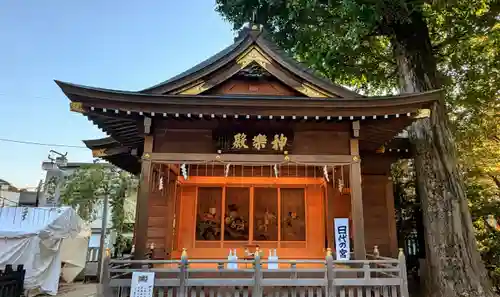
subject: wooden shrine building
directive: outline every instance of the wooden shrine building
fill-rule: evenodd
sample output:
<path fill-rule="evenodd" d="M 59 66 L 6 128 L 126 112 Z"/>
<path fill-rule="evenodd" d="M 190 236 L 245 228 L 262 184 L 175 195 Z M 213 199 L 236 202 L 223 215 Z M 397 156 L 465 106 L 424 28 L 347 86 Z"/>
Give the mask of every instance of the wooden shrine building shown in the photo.
<path fill-rule="evenodd" d="M 390 164 L 399 158 L 410 154 L 407 142 L 397 136 L 418 117 L 424 115 L 431 104 L 441 96 L 440 92 L 433 92 L 382 97 L 366 97 L 326 80 L 292 59 L 274 45 L 259 26 L 244 31 L 228 48 L 190 69 L 166 81 L 141 91 L 123 91 L 84 86 L 60 81 L 56 82 L 71 102 L 71 110 L 82 114 L 108 134 L 109 138 L 84 141 L 94 154 L 140 177 L 135 232 L 136 257 L 141 258 L 153 242 L 156 258 L 179 259 L 183 248 L 188 249 L 190 258 L 226 258 L 230 249 L 237 249 L 238 255 L 257 246 L 267 255 L 267 248 L 277 249 L 280 259 L 307 259 L 324 258 L 325 247 L 334 247 L 334 218 L 349 218 L 351 244 L 355 259 L 365 259 L 367 250 L 377 245 L 383 256 L 397 256 L 397 244 L 393 190 L 390 178 Z"/>

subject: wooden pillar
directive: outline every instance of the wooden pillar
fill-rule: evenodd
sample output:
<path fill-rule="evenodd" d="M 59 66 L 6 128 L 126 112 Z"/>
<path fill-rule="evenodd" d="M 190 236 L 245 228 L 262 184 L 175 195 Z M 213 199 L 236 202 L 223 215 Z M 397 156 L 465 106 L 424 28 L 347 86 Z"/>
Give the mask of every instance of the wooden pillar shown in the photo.
<path fill-rule="evenodd" d="M 166 252 L 165 259 L 171 259 L 171 254 L 173 249 L 174 235 L 174 223 L 176 207 L 176 197 L 177 183 L 176 185 L 177 176 L 167 168 L 169 178 L 168 179 L 167 189 L 166 193 L 167 195 L 166 199 L 167 199 L 166 205 L 167 205 L 166 221 L 165 244 L 165 254 Z"/>
<path fill-rule="evenodd" d="M 135 232 L 136 236 L 135 241 L 135 248 L 134 259 L 144 259 L 148 249 L 147 245 L 148 235 L 149 204 L 149 199 L 151 184 L 150 185 L 151 177 L 151 162 L 150 158 L 153 150 L 153 136 L 147 134 L 144 138 L 144 150 L 141 162 L 141 172 L 139 184 L 139 190 L 137 200 L 136 209 Z"/>
<path fill-rule="evenodd" d="M 326 248 L 335 248 L 334 241 L 334 205 L 334 201 L 336 190 L 333 185 L 336 182 L 334 181 L 326 184 L 325 190 L 326 192 L 325 210 L 326 228 L 327 244 Z"/>
<path fill-rule="evenodd" d="M 387 177 L 386 187 L 385 192 L 387 206 L 388 220 L 389 244 L 390 256 L 394 258 L 398 257 L 397 227 L 396 229 L 396 217 L 394 201 L 394 194 L 393 183 L 391 177 Z"/>
<path fill-rule="evenodd" d="M 351 192 L 351 208 L 354 242 L 354 255 L 356 260 L 361 260 L 366 259 L 365 234 L 364 229 L 363 200 L 362 202 L 361 170 L 359 152 L 359 146 L 358 139 L 351 139 L 350 144 L 351 155 L 353 159 L 353 163 L 351 163 L 349 173 Z"/>

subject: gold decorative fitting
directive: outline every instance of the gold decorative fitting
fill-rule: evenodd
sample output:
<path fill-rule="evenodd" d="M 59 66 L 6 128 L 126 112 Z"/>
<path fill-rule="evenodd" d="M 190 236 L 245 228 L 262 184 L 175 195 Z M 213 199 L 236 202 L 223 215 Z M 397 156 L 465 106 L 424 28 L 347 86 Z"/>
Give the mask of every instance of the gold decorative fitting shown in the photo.
<path fill-rule="evenodd" d="M 187 258 L 188 254 L 187 253 L 187 249 L 185 248 L 182 249 L 181 258 Z"/>
<path fill-rule="evenodd" d="M 219 160 L 221 158 L 220 155 L 216 155 L 216 159 Z"/>
<path fill-rule="evenodd" d="M 191 95 L 197 95 L 209 89 L 210 87 L 209 85 L 204 82 L 202 82 L 198 84 L 185 90 L 180 92 L 180 94 Z"/>
<path fill-rule="evenodd" d="M 385 153 L 385 146 L 382 145 L 381 147 L 376 150 L 376 153 L 381 153 L 379 154 Z"/>
<path fill-rule="evenodd" d="M 359 156 L 354 156 L 352 157 L 353 161 L 355 161 L 356 162 L 360 160 Z"/>
<path fill-rule="evenodd" d="M 243 68 L 250 64 L 251 62 L 255 62 L 264 68 L 266 68 L 269 63 L 270 65 L 270 60 L 268 59 L 255 48 L 253 48 L 245 54 L 238 58 L 236 62 L 240 65 L 241 68 Z"/>
<path fill-rule="evenodd" d="M 106 151 L 106 149 L 93 149 L 92 152 L 92 156 L 95 157 L 102 157 L 107 156 Z"/>
<path fill-rule="evenodd" d="M 70 102 L 70 111 L 75 112 L 84 113 L 85 111 L 84 107 L 83 109 L 83 104 L 80 102 Z"/>
<path fill-rule="evenodd" d="M 305 95 L 311 97 L 318 97 L 322 98 L 327 97 L 326 95 L 320 92 L 315 90 L 313 87 L 306 83 L 303 83 L 301 86 L 296 88 L 296 90 Z"/>
<path fill-rule="evenodd" d="M 430 117 L 431 110 L 429 109 L 419 109 L 415 117 L 416 118 L 423 118 Z"/>
<path fill-rule="evenodd" d="M 145 153 L 143 156 L 143 159 L 150 159 L 150 157 L 151 157 L 149 153 Z"/>
<path fill-rule="evenodd" d="M 326 256 L 332 256 L 332 249 L 331 248 L 327 248 Z"/>
<path fill-rule="evenodd" d="M 290 161 L 290 157 L 287 155 L 285 155 L 284 160 L 286 161 Z"/>

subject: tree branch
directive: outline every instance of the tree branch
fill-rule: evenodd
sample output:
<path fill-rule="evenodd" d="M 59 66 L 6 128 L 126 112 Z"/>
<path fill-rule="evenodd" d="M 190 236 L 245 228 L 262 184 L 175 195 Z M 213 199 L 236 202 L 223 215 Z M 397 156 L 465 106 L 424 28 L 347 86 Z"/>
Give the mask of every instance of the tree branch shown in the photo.
<path fill-rule="evenodd" d="M 495 183 L 498 189 L 499 188 L 500 190 L 500 179 L 496 176 L 493 174 L 489 174 L 489 175 Z"/>

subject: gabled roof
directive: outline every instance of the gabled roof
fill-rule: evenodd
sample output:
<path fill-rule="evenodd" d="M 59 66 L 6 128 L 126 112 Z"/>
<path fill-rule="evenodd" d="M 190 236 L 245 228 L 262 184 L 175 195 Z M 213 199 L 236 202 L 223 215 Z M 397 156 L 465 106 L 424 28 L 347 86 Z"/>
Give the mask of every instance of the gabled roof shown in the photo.
<path fill-rule="evenodd" d="M 83 141 L 92 150 L 95 157 L 101 157 L 113 164 L 135 174 L 140 173 L 140 165 L 138 156 L 142 155 L 144 140 L 144 121 L 146 116 L 154 121 L 167 119 L 177 121 L 252 121 L 261 119 L 293 121 L 363 121 L 365 126 L 360 133 L 360 151 L 374 151 L 410 124 L 422 109 L 426 109 L 442 97 L 442 90 L 436 90 L 431 92 L 380 97 L 366 97 L 335 84 L 315 73 L 307 67 L 293 59 L 273 43 L 263 30 L 247 28 L 233 44 L 210 58 L 188 70 L 166 81 L 141 91 L 125 91 L 91 87 L 59 81 L 55 81 L 71 102 L 70 109 L 83 114 L 111 137 L 95 140 Z M 292 92 L 286 95 L 242 94 L 228 94 L 215 87 L 231 79 L 233 83 L 257 78 L 267 79 L 271 76 Z"/>
<path fill-rule="evenodd" d="M 362 97 L 362 96 L 341 86 L 337 85 L 315 73 L 311 69 L 292 58 L 271 41 L 265 30 L 254 28 L 246 28 L 244 33 L 233 44 L 206 60 L 188 70 L 161 83 L 141 91 L 141 93 L 158 94 L 199 94 L 222 82 L 253 62 L 257 63 L 286 84 L 309 97 Z M 223 72 L 217 81 L 213 76 L 216 72 Z"/>

